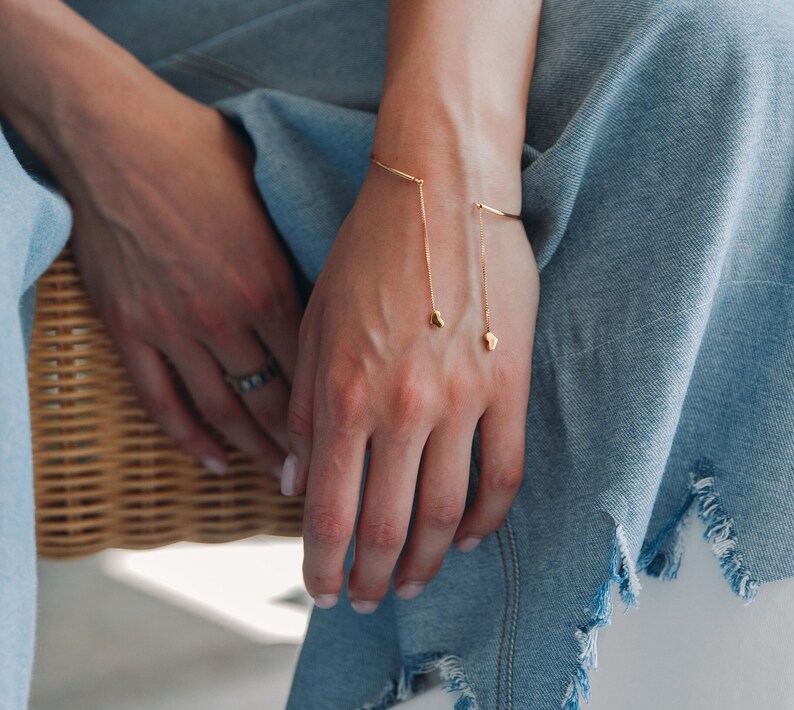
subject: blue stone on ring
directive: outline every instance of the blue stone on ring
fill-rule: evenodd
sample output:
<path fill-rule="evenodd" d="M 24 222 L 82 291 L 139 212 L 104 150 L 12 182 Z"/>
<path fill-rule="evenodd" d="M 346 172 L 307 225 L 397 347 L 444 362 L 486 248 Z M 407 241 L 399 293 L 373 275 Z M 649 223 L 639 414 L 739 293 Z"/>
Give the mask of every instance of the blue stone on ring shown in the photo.
<path fill-rule="evenodd" d="M 277 362 L 271 353 L 267 362 L 261 368 L 254 372 L 239 376 L 225 375 L 226 382 L 239 394 L 241 394 L 252 391 L 267 383 L 279 374 L 279 367 Z"/>

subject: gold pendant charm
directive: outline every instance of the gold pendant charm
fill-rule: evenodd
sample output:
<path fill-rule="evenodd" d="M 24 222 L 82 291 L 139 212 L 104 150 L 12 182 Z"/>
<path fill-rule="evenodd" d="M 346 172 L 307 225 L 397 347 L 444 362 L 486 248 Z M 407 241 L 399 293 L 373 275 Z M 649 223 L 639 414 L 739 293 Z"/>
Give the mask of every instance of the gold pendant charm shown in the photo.
<path fill-rule="evenodd" d="M 442 318 L 439 310 L 433 310 L 431 316 L 431 324 L 436 326 L 440 328 L 444 326 L 444 322 Z"/>
<path fill-rule="evenodd" d="M 498 339 L 492 332 L 488 331 L 483 336 L 486 343 L 487 348 L 489 351 L 493 351 L 498 343 Z"/>

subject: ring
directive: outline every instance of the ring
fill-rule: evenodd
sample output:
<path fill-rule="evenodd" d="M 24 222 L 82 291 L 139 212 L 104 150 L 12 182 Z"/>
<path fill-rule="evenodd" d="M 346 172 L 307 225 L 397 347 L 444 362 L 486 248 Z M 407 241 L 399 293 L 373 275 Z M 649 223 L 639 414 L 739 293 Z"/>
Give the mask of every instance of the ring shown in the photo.
<path fill-rule="evenodd" d="M 267 355 L 268 359 L 266 363 L 256 371 L 239 376 L 233 376 L 227 373 L 225 374 L 224 378 L 229 385 L 239 394 L 243 394 L 254 390 L 265 384 L 276 377 L 280 371 L 278 363 L 272 353 L 268 350 Z"/>

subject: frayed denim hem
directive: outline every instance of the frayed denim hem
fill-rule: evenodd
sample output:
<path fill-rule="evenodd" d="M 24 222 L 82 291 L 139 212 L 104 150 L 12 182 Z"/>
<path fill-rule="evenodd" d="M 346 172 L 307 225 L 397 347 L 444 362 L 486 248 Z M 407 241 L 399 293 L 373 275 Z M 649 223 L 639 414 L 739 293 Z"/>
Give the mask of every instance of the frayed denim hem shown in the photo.
<path fill-rule="evenodd" d="M 700 459 L 694 464 L 687 493 L 679 509 L 665 524 L 653 539 L 644 545 L 636 565 L 631 561 L 624 528 L 620 523 L 616 524 L 609 579 L 598 588 L 588 605 L 589 622 L 578 627 L 575 633 L 579 646 L 577 667 L 566 689 L 561 705 L 562 710 L 581 710 L 581 702 L 589 703 L 591 694 L 589 672 L 597 667 L 597 630 L 611 624 L 612 610 L 611 585 L 616 582 L 626 610 L 638 606 L 638 594 L 641 588 L 637 575 L 638 571 L 667 580 L 676 578 L 683 554 L 683 532 L 687 523 L 687 514 L 694 502 L 698 516 L 705 526 L 704 534 L 720 564 L 724 576 L 734 593 L 747 604 L 755 598 L 760 584 L 747 567 L 740 552 L 734 522 L 723 507 L 716 485 L 714 463 L 708 459 Z"/>
<path fill-rule="evenodd" d="M 611 621 L 612 611 L 611 586 L 613 582 L 617 584 L 620 596 L 627 608 L 638 606 L 638 595 L 641 588 L 636 569 L 629 552 L 625 531 L 622 525 L 618 524 L 615 529 L 609 579 L 598 588 L 588 604 L 589 622 L 578 627 L 575 633 L 579 646 L 579 651 L 577 668 L 567 687 L 561 706 L 564 710 L 580 710 L 580 698 L 586 702 L 590 701 L 590 687 L 589 672 L 597 667 L 597 629 L 608 626 Z"/>
<path fill-rule="evenodd" d="M 674 579 L 677 575 L 683 553 L 682 534 L 686 521 L 686 515 L 691 505 L 695 503 L 698 516 L 705 526 L 704 537 L 711 545 L 714 553 L 718 559 L 724 576 L 737 596 L 748 604 L 755 598 L 760 584 L 747 567 L 739 550 L 734 521 L 724 508 L 716 487 L 715 468 L 710 459 L 699 459 L 690 473 L 690 486 L 681 508 L 663 527 L 651 543 L 643 548 L 637 567 L 650 575 L 664 579 Z"/>
<path fill-rule="evenodd" d="M 474 694 L 465 677 L 460 658 L 452 654 L 438 653 L 409 656 L 404 662 L 400 677 L 387 685 L 378 701 L 361 706 L 358 710 L 386 710 L 399 702 L 412 698 L 424 687 L 423 676 L 436 671 L 440 674 L 445 691 L 460 693 L 455 705 L 455 710 L 480 710 Z"/>

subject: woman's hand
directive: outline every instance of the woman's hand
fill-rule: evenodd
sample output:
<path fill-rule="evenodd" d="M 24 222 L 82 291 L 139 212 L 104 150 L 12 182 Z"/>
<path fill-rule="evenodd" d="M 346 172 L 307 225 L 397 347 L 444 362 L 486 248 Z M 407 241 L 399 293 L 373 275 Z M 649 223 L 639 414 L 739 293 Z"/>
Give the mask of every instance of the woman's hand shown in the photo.
<path fill-rule="evenodd" d="M 132 119 L 105 120 L 73 142 L 70 153 L 78 157 L 64 187 L 75 213 L 73 244 L 84 281 L 114 339 L 146 408 L 176 442 L 216 473 L 224 469 L 224 450 L 196 419 L 177 392 L 164 360 L 172 362 L 197 408 L 210 424 L 267 470 L 278 473 L 287 447 L 286 413 L 295 358 L 301 307 L 291 269 L 277 240 L 253 180 L 252 150 L 219 113 L 165 88 L 158 92 L 146 91 Z M 258 370 L 266 361 L 265 343 L 275 355 L 284 373 L 257 389 L 237 396 L 223 379 L 224 371 L 236 376 Z"/>
<path fill-rule="evenodd" d="M 296 455 L 286 465 L 281 487 L 294 494 L 306 488 L 304 577 L 308 589 L 320 607 L 333 605 L 344 582 L 343 561 L 354 530 L 366 447 L 371 446 L 361 514 L 355 532 L 355 560 L 349 580 L 349 594 L 357 611 L 372 611 L 389 588 L 391 576 L 405 542 L 415 493 L 417 506 L 414 528 L 393 583 L 399 597 L 414 598 L 438 571 L 452 539 L 466 552 L 501 525 L 522 481 L 526 410 L 529 392 L 531 355 L 538 296 L 538 277 L 532 250 L 520 221 L 486 215 L 488 293 L 492 327 L 500 342 L 493 352 L 485 348 L 477 211 L 471 201 L 486 197 L 452 168 L 425 182 L 435 298 L 446 324 L 440 329 L 430 324 L 430 305 L 416 186 L 372 165 L 355 206 L 340 231 L 310 299 L 301 328 L 299 354 L 289 415 L 291 448 Z M 477 499 L 464 515 L 473 435 L 479 421 L 481 440 L 481 467 Z M 396 165 L 409 173 L 411 165 Z"/>
<path fill-rule="evenodd" d="M 273 230 L 253 180 L 252 150 L 218 112 L 188 98 L 158 79 L 128 53 L 58 0 L 1 0 L 0 5 L 0 112 L 12 123 L 55 175 L 74 210 L 74 247 L 85 283 L 117 344 L 145 406 L 168 434 L 215 473 L 226 465 L 224 450 L 177 392 L 165 360 L 172 362 L 200 413 L 230 441 L 270 471 L 277 471 L 287 446 L 286 413 L 302 309 L 292 272 Z M 237 377 L 258 370 L 267 360 L 266 344 L 276 356 L 284 375 L 238 397 L 224 380 L 224 371 Z"/>
<path fill-rule="evenodd" d="M 385 163 L 424 180 L 435 302 L 446 324 L 440 329 L 430 324 L 429 293 L 416 185 L 371 164 L 357 201 L 340 231 L 314 289 L 301 326 L 299 352 L 289 410 L 290 455 L 284 462 L 281 490 L 292 494 L 306 489 L 304 579 L 318 607 L 333 606 L 343 585 L 345 554 L 355 531 L 355 557 L 347 588 L 355 610 L 371 613 L 387 591 L 406 538 L 415 495 L 416 521 L 394 579 L 396 593 L 404 599 L 415 597 L 438 571 L 452 539 L 465 552 L 501 525 L 522 481 L 525 428 L 539 283 L 533 252 L 520 221 L 486 213 L 487 285 L 493 333 L 500 339 L 496 350 L 486 350 L 476 200 L 511 214 L 521 210 L 520 160 L 540 13 L 540 0 L 517 4 L 511 0 L 435 0 L 431 3 L 391 2 L 386 72 L 372 151 Z M 477 496 L 465 513 L 473 434 L 479 422 L 481 463 Z M 370 454 L 361 512 L 355 525 L 366 447 Z"/>

